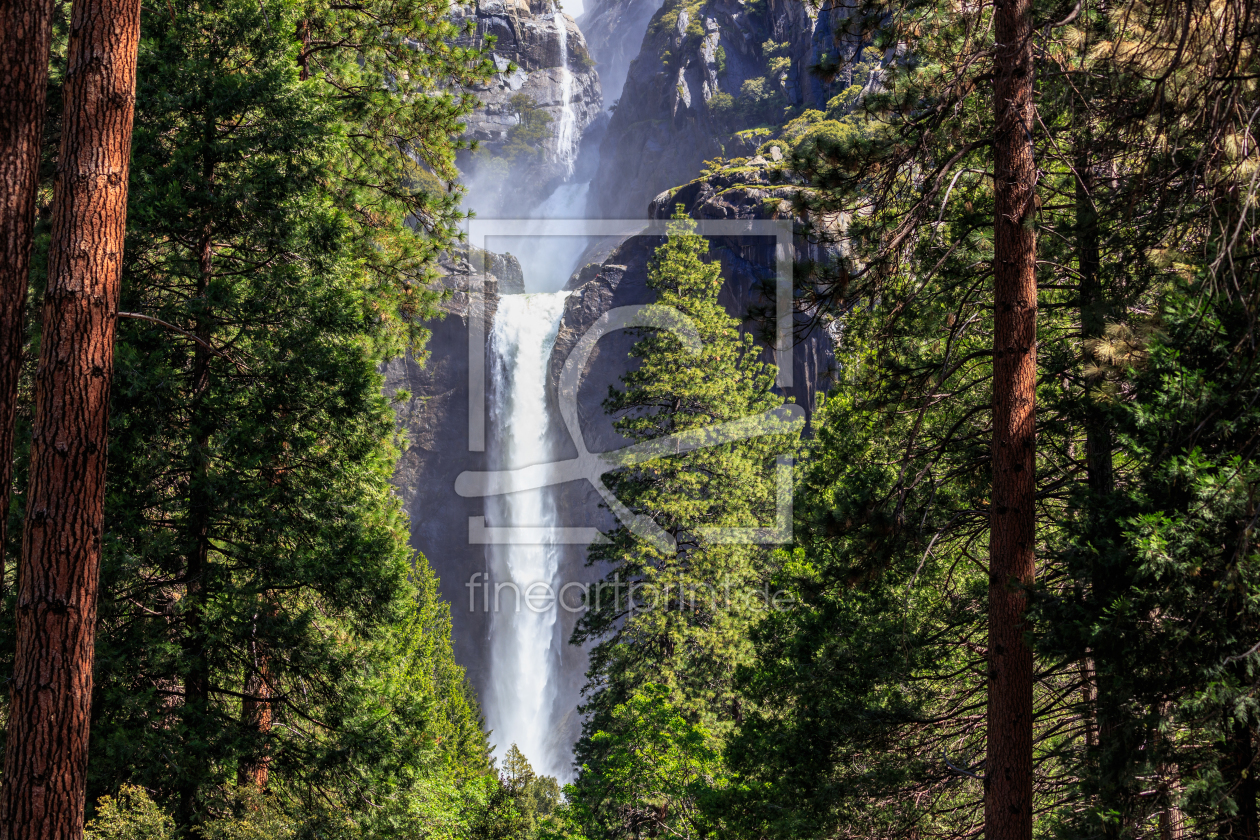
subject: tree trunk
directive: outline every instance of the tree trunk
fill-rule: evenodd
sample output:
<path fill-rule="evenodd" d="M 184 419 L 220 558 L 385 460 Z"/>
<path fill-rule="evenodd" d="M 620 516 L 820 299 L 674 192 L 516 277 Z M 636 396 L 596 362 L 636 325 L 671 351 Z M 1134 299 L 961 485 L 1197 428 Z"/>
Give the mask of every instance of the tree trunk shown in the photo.
<path fill-rule="evenodd" d="M 212 333 L 210 321 L 204 307 L 197 314 L 194 334 L 202 341 L 195 346 L 191 382 L 192 403 L 190 429 L 193 435 L 190 450 L 190 479 L 185 609 L 187 624 L 183 643 L 188 665 L 184 688 L 185 711 L 191 726 L 200 731 L 208 719 L 211 675 L 203 614 L 212 570 L 210 560 L 210 530 L 212 502 L 208 486 L 212 419 L 205 402 L 211 382 L 209 345 Z M 193 756 L 181 793 L 177 820 L 186 837 L 193 837 L 192 829 L 200 820 L 200 792 L 208 758 Z M 205 304 L 213 272 L 212 227 L 206 224 L 198 243 L 199 276 L 197 295 Z M 213 166 L 209 154 L 213 123 L 207 119 L 207 152 L 202 166 L 205 183 L 212 184 Z"/>
<path fill-rule="evenodd" d="M 993 482 L 990 543 L 987 750 L 985 778 L 985 840 L 1030 840 L 1032 833 L 1032 713 L 1033 659 L 1025 637 L 1026 586 L 1033 582 L 1035 567 L 1035 446 L 1036 320 L 1035 235 L 1031 224 L 1035 208 L 1036 173 L 1031 138 L 1033 107 L 1031 0 L 998 0 L 995 9 L 996 53 L 994 163 L 996 190 L 995 200 L 993 414 L 992 464 Z"/>
<path fill-rule="evenodd" d="M 1112 840 L 1123 835 L 1133 822 L 1133 790 L 1127 781 L 1131 764 L 1140 751 L 1140 745 L 1125 743 L 1133 737 L 1124 725 L 1124 713 L 1119 704 L 1120 695 L 1111 672 L 1112 656 L 1096 674 L 1095 711 L 1098 730 L 1097 742 L 1091 745 L 1098 774 L 1095 796 L 1102 812 L 1120 815 L 1115 819 L 1108 818 L 1102 827 L 1103 837 Z M 1078 270 L 1078 303 L 1082 341 L 1104 337 L 1106 318 L 1106 302 L 1101 283 L 1098 220 L 1094 193 L 1096 186 L 1089 152 L 1092 142 L 1086 109 L 1083 103 L 1079 107 L 1084 116 L 1074 156 L 1075 180 L 1076 246 Z M 1091 495 L 1097 498 L 1110 494 L 1114 488 L 1111 429 L 1093 397 L 1087 393 L 1083 405 L 1084 416 L 1086 479 Z M 1112 602 L 1117 587 L 1124 588 L 1121 580 L 1113 580 L 1117 572 L 1095 561 L 1091 573 L 1093 599 L 1101 611 Z M 1086 516 L 1097 517 L 1103 515 L 1097 507 L 1085 512 Z"/>
<path fill-rule="evenodd" d="M 1160 840 L 1180 840 L 1184 835 L 1184 816 L 1177 801 L 1181 788 L 1178 765 L 1161 757 L 1157 770 L 1158 786 L 1158 827 Z M 1170 751 L 1166 745 L 1167 739 L 1156 724 L 1152 729 L 1152 742 L 1156 748 L 1154 752 L 1158 756 L 1164 756 Z M 1157 705 L 1157 721 L 1168 720 L 1172 714 L 1174 703 L 1169 701 Z"/>
<path fill-rule="evenodd" d="M 1077 172 L 1075 195 L 1077 228 L 1076 232 L 1079 278 L 1079 302 L 1082 339 L 1103 338 L 1106 322 L 1106 303 L 1101 284 L 1098 223 L 1098 217 L 1093 195 L 1095 186 L 1087 147 L 1090 139 L 1088 134 L 1078 140 L 1083 145 L 1076 155 L 1075 166 Z M 1099 495 L 1110 493 L 1113 488 L 1112 436 L 1110 428 L 1091 400 L 1086 400 L 1086 457 L 1087 479 L 1090 490 Z"/>
<path fill-rule="evenodd" d="M 4 591 L 5 553 L 12 473 L 14 426 L 24 335 L 24 321 L 31 248 L 46 103 L 53 3 L 49 0 L 13 0 L 0 4 L 0 595 Z"/>
<path fill-rule="evenodd" d="M 297 33 L 298 39 L 302 45 L 302 50 L 299 54 L 298 62 L 299 66 L 299 81 L 306 81 L 310 78 L 309 65 L 309 50 L 311 39 L 310 22 L 306 19 L 301 19 L 297 25 Z"/>
<path fill-rule="evenodd" d="M 1225 815 L 1222 836 L 1235 840 L 1258 840 L 1260 836 L 1260 822 L 1257 811 L 1258 789 L 1256 774 L 1256 754 L 1251 727 L 1227 717 L 1226 756 L 1224 777 L 1230 786 L 1230 796 L 1236 808 L 1236 813 Z"/>
<path fill-rule="evenodd" d="M 238 771 L 238 786 L 243 788 L 249 786 L 261 793 L 266 791 L 268 780 L 270 758 L 266 752 L 265 740 L 272 727 L 272 710 L 270 700 L 270 679 L 269 664 L 266 654 L 254 640 L 251 644 L 252 667 L 248 667 L 243 693 L 245 697 L 242 702 L 242 723 L 256 740 L 264 742 L 261 752 L 251 754 L 241 761 Z"/>
<path fill-rule="evenodd" d="M 140 17 L 139 0 L 76 0 L 72 11 L 64 117 L 53 212 L 48 287 L 44 302 L 41 350 L 35 388 L 35 414 L 26 518 L 18 583 L 16 650 L 0 806 L 0 839 L 77 840 L 82 836 L 95 624 L 103 516 L 110 385 L 113 371 L 113 346 L 122 265 Z"/>

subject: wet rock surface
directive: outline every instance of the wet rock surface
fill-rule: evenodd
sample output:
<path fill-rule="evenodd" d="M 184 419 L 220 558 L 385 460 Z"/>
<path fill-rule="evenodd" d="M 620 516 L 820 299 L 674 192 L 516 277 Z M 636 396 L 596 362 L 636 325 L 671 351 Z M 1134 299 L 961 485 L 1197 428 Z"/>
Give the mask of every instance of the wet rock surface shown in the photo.
<path fill-rule="evenodd" d="M 439 305 L 445 316 L 429 323 L 428 355 L 421 365 L 412 355 L 392 361 L 385 368 L 385 394 L 393 400 L 397 421 L 408 442 L 398 463 L 393 480 L 411 523 L 411 545 L 424 554 L 439 578 L 439 591 L 451 606 L 455 655 L 476 687 L 481 685 L 487 671 L 487 615 L 468 609 L 469 593 L 465 585 L 474 573 L 486 571 L 484 547 L 468 545 L 468 517 L 483 515 L 483 500 L 460 498 L 453 489 L 457 475 L 466 470 L 486 470 L 486 453 L 469 451 L 469 330 L 473 295 L 483 286 L 469 253 L 444 258 L 440 267 L 443 284 L 452 294 Z M 524 292 L 520 263 L 512 257 L 483 252 L 488 276 L 484 285 L 484 330 L 489 336 L 499 296 Z"/>
<path fill-rule="evenodd" d="M 478 212 L 485 216 L 499 216 L 518 201 L 538 201 L 572 172 L 582 134 L 601 114 L 603 97 L 598 74 L 581 30 L 572 17 L 539 0 L 482 0 L 456 9 L 455 22 L 473 21 L 475 42 L 484 43 L 487 35 L 497 38 L 492 55 L 499 72 L 476 93 L 481 105 L 467 117 L 465 137 L 479 141 L 480 152 L 461 154 L 459 164 L 478 193 Z M 538 146 L 528 151 L 510 147 L 513 129 L 526 117 L 522 107 L 546 116 L 546 126 Z"/>

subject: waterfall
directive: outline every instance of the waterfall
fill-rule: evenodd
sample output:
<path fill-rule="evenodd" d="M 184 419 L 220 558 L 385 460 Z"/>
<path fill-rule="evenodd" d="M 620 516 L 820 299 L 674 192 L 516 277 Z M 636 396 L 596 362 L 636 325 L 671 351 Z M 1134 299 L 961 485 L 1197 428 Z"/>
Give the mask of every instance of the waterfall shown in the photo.
<path fill-rule="evenodd" d="M 491 545 L 486 548 L 492 584 L 484 599 L 490 610 L 490 682 L 484 706 L 500 759 L 515 742 L 538 773 L 569 779 L 569 745 L 558 748 L 552 735 L 557 723 L 555 703 L 557 689 L 556 608 L 554 600 L 546 610 L 532 609 L 529 587 L 544 584 L 556 592 L 559 556 L 552 545 Z M 548 362 L 568 292 L 508 295 L 499 300 L 489 344 L 492 372 L 490 455 L 493 469 L 508 469 L 548 462 L 548 415 L 545 390 Z M 555 526 L 556 512 L 549 488 L 493 496 L 486 500 L 487 524 L 494 526 Z"/>
<path fill-rule="evenodd" d="M 560 160 L 565 163 L 569 175 L 572 175 L 576 156 L 576 116 L 571 106 L 573 77 L 568 67 L 568 32 L 564 16 L 553 4 L 551 8 L 553 21 L 556 28 L 560 47 L 560 65 L 561 111 L 557 135 L 557 147 Z"/>

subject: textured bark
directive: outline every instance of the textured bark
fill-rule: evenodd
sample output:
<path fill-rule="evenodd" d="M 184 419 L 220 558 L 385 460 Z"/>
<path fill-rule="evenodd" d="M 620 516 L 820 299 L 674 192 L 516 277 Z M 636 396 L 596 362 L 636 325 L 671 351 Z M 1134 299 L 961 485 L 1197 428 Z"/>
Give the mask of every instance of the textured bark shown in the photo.
<path fill-rule="evenodd" d="M 53 4 L 50 0 L 8 0 L 0 3 L 0 593 L 4 587 L 7 528 L 12 478 L 12 456 L 17 396 L 22 357 L 25 307 L 46 101 Z"/>
<path fill-rule="evenodd" d="M 1158 767 L 1157 776 L 1159 780 L 1157 787 L 1159 804 L 1158 825 L 1160 840 L 1180 840 L 1185 835 L 1184 826 L 1184 815 L 1177 803 L 1181 790 L 1181 784 L 1177 764 L 1162 760 Z M 1152 740 L 1155 745 L 1155 754 L 1166 754 L 1167 748 L 1165 744 L 1167 736 L 1155 726 L 1152 731 Z M 1158 704 L 1158 719 L 1167 720 L 1172 718 L 1174 703 L 1170 701 Z"/>
<path fill-rule="evenodd" d="M 78 840 L 82 833 L 108 428 L 109 391 L 113 368 L 113 346 L 122 265 L 140 11 L 139 0 L 76 0 L 72 12 L 63 126 L 53 209 L 48 288 L 43 305 L 41 353 L 36 377 L 35 414 L 27 506 L 17 595 L 17 642 L 0 807 L 0 839 Z"/>
<path fill-rule="evenodd" d="M 242 724 L 263 742 L 272 729 L 272 709 L 270 699 L 270 675 L 268 658 L 255 641 L 251 646 L 251 653 L 254 661 L 248 671 L 243 692 L 245 696 L 242 702 Z M 238 785 L 243 788 L 250 786 L 263 793 L 267 788 L 270 759 L 264 748 L 263 752 L 243 758 L 238 769 Z"/>
<path fill-rule="evenodd" d="M 987 754 L 985 778 L 985 840 L 1030 840 L 1032 833 L 1032 715 L 1033 659 L 1025 637 L 1026 586 L 1032 583 L 1035 569 L 1035 436 L 1036 320 L 1035 236 L 1031 222 L 1036 209 L 1035 194 L 1036 173 L 1031 140 L 1033 121 L 1032 12 L 1030 0 L 998 0 L 994 8 L 996 41 L 994 166 L 995 174 L 995 247 L 993 427 L 992 450 L 993 485 L 990 534 Z"/>

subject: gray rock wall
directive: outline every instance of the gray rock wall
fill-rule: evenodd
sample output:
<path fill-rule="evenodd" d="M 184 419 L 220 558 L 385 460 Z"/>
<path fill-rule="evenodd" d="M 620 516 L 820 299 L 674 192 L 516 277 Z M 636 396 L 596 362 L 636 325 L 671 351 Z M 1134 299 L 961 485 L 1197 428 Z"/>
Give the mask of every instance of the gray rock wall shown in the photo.
<path fill-rule="evenodd" d="M 459 257 L 442 261 L 443 283 L 453 293 L 441 306 L 445 316 L 428 324 L 432 332 L 427 346 L 428 356 L 421 365 L 412 355 L 392 361 L 385 368 L 385 394 L 395 400 L 396 419 L 407 439 L 407 446 L 397 465 L 394 482 L 411 523 L 411 545 L 424 554 L 439 578 L 439 591 L 451 606 L 455 655 L 475 686 L 481 686 L 486 675 L 488 626 L 485 614 L 469 610 L 466 583 L 474 572 L 486 572 L 485 547 L 468 545 L 468 517 L 483 515 L 483 500 L 461 498 L 453 492 L 456 477 L 465 470 L 487 470 L 486 453 L 468 452 L 469 402 L 468 396 L 470 292 L 477 279 L 468 260 Z M 492 276 L 486 285 L 485 334 L 489 335 L 499 295 L 521 293 L 524 289 L 520 266 L 515 258 L 489 254 L 485 266 Z M 399 392 L 408 392 L 406 399 L 398 399 Z"/>
<path fill-rule="evenodd" d="M 461 154 L 459 163 L 473 192 L 473 204 L 481 215 L 493 217 L 526 202 L 538 202 L 571 173 L 583 132 L 601 114 L 603 97 L 598 74 L 581 30 L 573 19 L 543 0 L 481 0 L 458 8 L 455 21 L 473 20 L 476 40 L 481 44 L 488 35 L 497 39 L 492 55 L 500 72 L 476 93 L 481 104 L 467 119 L 466 136 L 479 142 L 482 154 Z M 510 169 L 490 159 L 503 154 L 511 129 L 521 121 L 510 101 L 523 94 L 550 117 L 549 132 L 536 156 L 515 159 Z M 575 121 L 567 144 L 559 136 L 565 108 L 563 69 L 567 68 L 570 81 L 568 104 Z M 566 34 L 567 63 L 562 66 L 561 26 Z"/>
<path fill-rule="evenodd" d="M 621 96 L 630 65 L 642 48 L 642 38 L 652 17 L 661 6 L 664 0 L 592 0 L 578 20 L 592 55 L 596 60 L 603 90 L 605 106 L 613 104 Z"/>
<path fill-rule="evenodd" d="M 850 13 L 846 0 L 824 0 L 819 6 L 799 0 L 764 0 L 760 3 L 743 0 L 669 0 L 653 15 L 639 52 L 629 66 L 627 78 L 601 146 L 601 166 L 590 192 L 590 214 L 606 218 L 640 218 L 657 193 L 699 177 L 704 161 L 743 153 L 731 132 L 758 124 L 742 110 L 741 91 L 746 81 L 766 79 L 768 87 L 780 93 L 785 106 L 825 110 L 828 100 L 851 81 L 843 69 L 832 79 L 824 79 L 809 69 L 822 63 L 852 57 L 858 43 L 836 29 Z M 777 56 L 790 59 L 786 71 L 771 69 L 776 56 L 765 54 L 765 43 L 788 44 Z M 641 8 L 633 0 L 607 0 L 610 6 L 628 11 Z M 714 98 L 719 93 L 731 96 L 734 105 L 718 107 Z"/>

